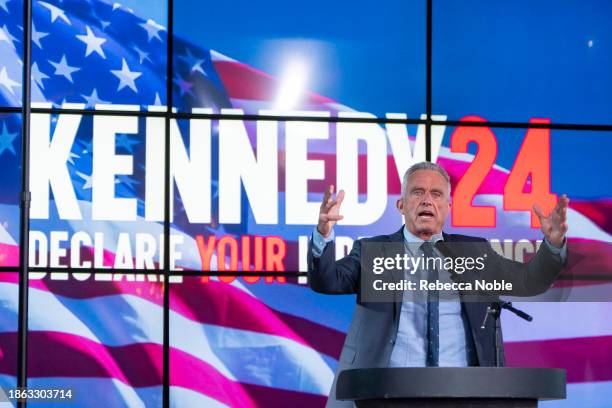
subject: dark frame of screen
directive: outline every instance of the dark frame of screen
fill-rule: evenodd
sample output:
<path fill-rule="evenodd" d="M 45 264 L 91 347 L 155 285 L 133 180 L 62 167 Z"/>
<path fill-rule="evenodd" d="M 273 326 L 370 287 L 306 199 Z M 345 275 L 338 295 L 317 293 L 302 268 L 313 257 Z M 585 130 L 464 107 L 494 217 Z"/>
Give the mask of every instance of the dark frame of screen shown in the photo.
<path fill-rule="evenodd" d="M 377 123 L 382 124 L 393 123 L 425 125 L 426 133 L 426 160 L 431 162 L 431 129 L 435 125 L 525 129 L 534 128 L 543 128 L 553 130 L 598 131 L 612 131 L 612 125 L 559 123 L 539 124 L 516 122 L 468 122 L 432 120 L 432 4 L 434 0 L 426 0 L 426 119 L 397 119 L 375 118 L 368 119 L 313 118 L 308 117 L 212 114 L 174 113 L 167 107 L 165 112 L 148 112 L 102 111 L 55 108 L 51 109 L 31 108 L 30 82 L 23 79 L 31 77 L 31 36 L 32 0 L 24 0 L 23 9 L 23 62 L 22 90 L 22 107 L 0 107 L 0 113 L 20 113 L 22 117 L 22 170 L 21 174 L 22 192 L 19 198 L 21 211 L 20 235 L 19 239 L 20 251 L 20 266 L 0 266 L 0 273 L 12 273 L 19 270 L 19 297 L 18 350 L 17 387 L 27 387 L 28 285 L 28 272 L 77 272 L 100 273 L 145 274 L 163 275 L 166 283 L 171 276 L 280 276 L 293 277 L 306 276 L 305 272 L 259 272 L 173 271 L 169 270 L 170 200 L 170 123 L 171 119 L 185 119 L 198 118 L 205 119 L 301 121 Z M 31 113 L 157 117 L 165 117 L 165 191 L 164 214 L 164 268 L 160 270 L 132 270 L 53 268 L 31 268 L 27 266 L 30 194 L 28 190 L 29 176 L 29 129 Z M 163 408 L 170 407 L 169 310 L 169 285 L 164 285 L 163 308 Z M 167 0 L 168 13 L 167 46 L 167 72 L 166 89 L 169 107 L 173 105 L 173 67 L 174 63 L 173 42 L 173 0 Z M 602 280 L 602 276 L 581 276 L 581 279 Z M 20 401 L 17 406 L 25 407 L 27 403 Z"/>

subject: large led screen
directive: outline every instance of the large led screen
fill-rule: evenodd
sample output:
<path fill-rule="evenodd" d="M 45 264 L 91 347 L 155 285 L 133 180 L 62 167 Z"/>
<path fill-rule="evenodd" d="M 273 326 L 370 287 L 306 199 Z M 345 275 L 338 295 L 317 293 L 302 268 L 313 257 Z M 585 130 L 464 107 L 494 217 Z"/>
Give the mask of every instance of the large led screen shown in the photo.
<path fill-rule="evenodd" d="M 356 238 L 395 232 L 403 222 L 394 205 L 401 193 L 401 177 L 410 165 L 429 158 L 447 168 L 452 181 L 452 210 L 444 231 L 486 237 L 497 251 L 515 260 L 528 260 L 544 239 L 530 208 L 536 203 L 549 210 L 561 194 L 569 195 L 568 267 L 545 295 L 517 304 L 535 317 L 531 324 L 504 314 L 504 336 L 509 366 L 565 367 L 568 374 L 568 400 L 543 403 L 548 407 L 606 407 L 612 397 L 610 304 L 612 187 L 606 160 L 612 145 L 611 130 L 550 130 L 545 126 L 559 122 L 608 123 L 606 92 L 611 62 L 601 54 L 606 31 L 599 23 L 608 6 L 599 3 L 598 14 L 581 8 L 580 30 L 593 29 L 578 41 L 586 54 L 563 54 L 559 45 L 540 54 L 530 48 L 518 59 L 506 45 L 521 46 L 535 29 L 549 45 L 558 19 L 529 16 L 527 3 L 511 6 L 515 17 L 525 14 L 542 25 L 525 31 L 524 42 L 514 41 L 508 26 L 500 36 L 487 36 L 485 22 L 499 19 L 500 10 L 490 5 L 459 6 L 433 0 L 433 119 L 438 122 L 428 130 L 424 121 L 426 70 L 425 1 L 383 1 L 373 10 L 366 2 L 308 3 L 294 9 L 283 2 L 220 4 L 174 1 L 173 106 L 178 114 L 168 121 L 166 92 L 168 13 L 165 1 L 33 1 L 32 50 L 32 107 L 71 109 L 70 113 L 35 111 L 30 118 L 30 266 L 40 268 L 30 274 L 30 383 L 34 386 L 75 388 L 75 406 L 162 406 L 163 289 L 170 292 L 170 397 L 172 406 L 324 406 L 355 303 L 355 296 L 325 296 L 312 292 L 305 277 L 307 245 L 317 221 L 320 202 L 328 185 L 347 191 L 342 210 L 344 218 L 335 228 L 337 258 L 345 255 Z M 0 114 L 0 265 L 8 270 L 19 265 L 19 200 L 21 188 L 21 120 L 16 113 Z M 18 107 L 21 99 L 22 2 L 0 0 L 0 107 Z M 0 299 L 0 380 L 5 388 L 16 383 L 17 274 L 1 272 L 4 294 Z M 578 60 L 542 75 L 549 81 L 537 82 L 528 66 L 531 57 L 542 68 L 547 55 Z M 170 177 L 169 237 L 164 237 L 166 171 Z M 514 128 L 488 127 L 488 122 L 524 122 Z M 560 96 L 556 85 L 566 77 L 569 90 Z M 166 284 L 160 273 L 165 267 L 176 273 Z M 446 118 L 478 125 L 445 126 Z M 584 85 L 591 69 L 598 85 Z M 560 21 L 566 21 L 570 6 L 562 5 Z M 545 3 L 536 7 L 555 11 L 557 4 Z M 491 66 L 478 62 L 492 54 Z M 165 246 L 170 264 L 163 266 Z"/>

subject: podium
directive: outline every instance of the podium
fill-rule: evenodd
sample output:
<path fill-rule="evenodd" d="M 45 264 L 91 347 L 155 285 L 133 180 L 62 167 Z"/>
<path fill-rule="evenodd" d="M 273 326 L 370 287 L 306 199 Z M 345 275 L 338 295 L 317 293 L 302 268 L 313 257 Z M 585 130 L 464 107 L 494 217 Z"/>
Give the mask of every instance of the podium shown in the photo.
<path fill-rule="evenodd" d="M 424 367 L 422 368 L 384 368 L 354 369 L 342 371 L 339 375 L 336 388 L 336 399 L 354 401 L 357 407 L 378 407 L 383 408 L 412 407 L 435 408 L 466 407 L 483 408 L 487 407 L 514 408 L 538 407 L 538 400 L 562 399 L 566 398 L 566 374 L 564 369 L 534 368 L 487 367 Z"/>

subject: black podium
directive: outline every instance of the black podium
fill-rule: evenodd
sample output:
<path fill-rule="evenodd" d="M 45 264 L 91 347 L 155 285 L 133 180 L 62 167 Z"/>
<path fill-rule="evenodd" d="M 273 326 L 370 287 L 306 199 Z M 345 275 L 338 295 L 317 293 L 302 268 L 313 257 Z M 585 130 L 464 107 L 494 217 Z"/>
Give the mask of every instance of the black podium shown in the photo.
<path fill-rule="evenodd" d="M 482 407 L 518 408 L 537 407 L 539 400 L 556 399 L 564 399 L 566 395 L 566 372 L 562 369 L 491 367 L 429 367 L 425 368 L 386 368 L 354 369 L 342 371 L 338 378 L 336 390 L 337 400 L 353 400 L 357 407 L 420 407 L 426 408 L 443 407 Z"/>

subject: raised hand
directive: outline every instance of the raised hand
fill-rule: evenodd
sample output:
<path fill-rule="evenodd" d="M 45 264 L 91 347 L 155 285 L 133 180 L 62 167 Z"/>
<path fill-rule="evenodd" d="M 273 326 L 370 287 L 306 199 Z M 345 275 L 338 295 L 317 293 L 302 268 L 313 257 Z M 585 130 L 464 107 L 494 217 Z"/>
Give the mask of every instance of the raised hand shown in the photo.
<path fill-rule="evenodd" d="M 336 194 L 336 198 L 334 201 L 332 197 L 334 190 L 334 186 L 330 185 L 327 189 L 324 195 L 320 208 L 317 230 L 325 237 L 329 236 L 335 223 L 344 217 L 340 213 L 340 207 L 344 198 L 345 190 L 341 190 Z"/>
<path fill-rule="evenodd" d="M 541 209 L 538 205 L 534 205 L 533 209 L 540 221 L 541 225 L 541 229 L 549 243 L 556 247 L 562 247 L 565 239 L 565 235 L 568 229 L 567 218 L 567 208 L 569 203 L 569 199 L 565 194 L 560 197 L 555 207 L 548 216 L 544 216 Z"/>

